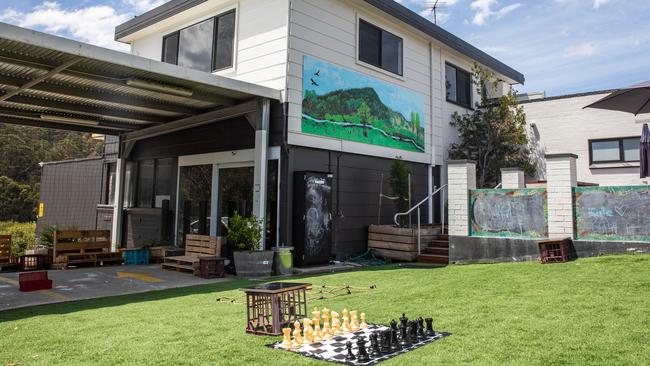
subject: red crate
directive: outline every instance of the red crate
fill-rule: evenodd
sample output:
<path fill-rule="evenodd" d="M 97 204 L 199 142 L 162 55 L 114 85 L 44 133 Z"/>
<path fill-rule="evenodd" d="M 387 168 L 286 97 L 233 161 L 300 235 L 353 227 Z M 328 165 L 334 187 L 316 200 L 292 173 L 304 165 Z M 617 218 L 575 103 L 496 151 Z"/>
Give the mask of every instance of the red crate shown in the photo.
<path fill-rule="evenodd" d="M 572 243 L 570 238 L 564 238 L 566 239 L 547 240 L 538 242 L 540 257 L 541 262 L 545 264 L 547 263 L 566 262 L 571 259 L 571 243 Z"/>
<path fill-rule="evenodd" d="M 52 280 L 48 279 L 48 271 L 39 271 L 37 272 L 27 272 L 19 273 L 19 289 L 24 292 L 48 289 L 52 289 Z"/>
<path fill-rule="evenodd" d="M 23 292 L 51 289 L 52 287 L 52 280 L 41 280 L 37 281 L 21 282 L 19 285 L 19 290 Z"/>

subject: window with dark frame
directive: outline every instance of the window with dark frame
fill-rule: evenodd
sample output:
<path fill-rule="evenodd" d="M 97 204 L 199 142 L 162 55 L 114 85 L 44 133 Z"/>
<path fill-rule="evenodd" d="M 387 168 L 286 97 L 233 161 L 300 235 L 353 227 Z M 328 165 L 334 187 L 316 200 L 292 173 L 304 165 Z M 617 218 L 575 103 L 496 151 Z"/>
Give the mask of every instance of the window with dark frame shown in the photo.
<path fill-rule="evenodd" d="M 640 157 L 639 152 L 639 145 L 640 137 L 626 137 L 622 138 L 613 138 L 607 139 L 589 140 L 589 150 L 590 164 L 597 163 L 613 163 L 634 162 L 638 162 Z"/>
<path fill-rule="evenodd" d="M 446 100 L 467 108 L 472 108 L 472 90 L 471 86 L 472 82 L 471 73 L 461 69 L 451 64 L 445 63 L 445 70 Z"/>
<path fill-rule="evenodd" d="M 173 162 L 171 158 L 163 159 L 148 159 L 137 161 L 137 173 L 135 189 L 135 207 L 142 208 L 161 208 L 163 200 L 170 200 L 173 187 L 172 181 L 173 177 Z"/>
<path fill-rule="evenodd" d="M 366 63 L 393 73 L 401 76 L 403 73 L 403 39 L 393 34 L 360 19 L 359 24 L 358 54 L 359 60 Z"/>
<path fill-rule="evenodd" d="M 167 35 L 163 37 L 162 61 L 180 66 L 208 72 L 213 72 L 228 68 L 233 66 L 235 28 L 236 18 L 235 9 L 200 22 Z"/>

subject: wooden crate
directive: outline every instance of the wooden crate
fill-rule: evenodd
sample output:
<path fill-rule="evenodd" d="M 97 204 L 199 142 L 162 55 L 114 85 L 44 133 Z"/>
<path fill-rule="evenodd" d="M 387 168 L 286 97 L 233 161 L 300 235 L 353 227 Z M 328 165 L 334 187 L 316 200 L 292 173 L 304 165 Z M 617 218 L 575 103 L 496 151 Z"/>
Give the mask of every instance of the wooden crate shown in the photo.
<path fill-rule="evenodd" d="M 11 244 L 12 236 L 10 235 L 0 235 L 0 263 L 8 263 L 12 262 L 11 249 Z"/>
<path fill-rule="evenodd" d="M 416 260 L 418 254 L 417 241 L 417 228 L 402 228 L 385 225 L 370 225 L 368 231 L 368 248 L 376 250 L 380 254 L 385 257 L 397 260 L 410 261 Z M 437 228 L 426 227 L 420 229 L 421 244 L 431 240 L 438 234 Z"/>

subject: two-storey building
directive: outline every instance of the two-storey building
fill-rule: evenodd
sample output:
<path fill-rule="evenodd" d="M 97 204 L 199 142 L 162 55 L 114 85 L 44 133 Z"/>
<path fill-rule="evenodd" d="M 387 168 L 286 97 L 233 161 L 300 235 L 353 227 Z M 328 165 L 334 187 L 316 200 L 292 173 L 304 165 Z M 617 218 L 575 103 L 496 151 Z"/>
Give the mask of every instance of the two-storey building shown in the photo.
<path fill-rule="evenodd" d="M 475 62 L 494 71 L 505 87 L 525 81 L 522 74 L 394 1 L 376 0 L 173 0 L 116 27 L 116 40 L 130 44 L 132 55 L 216 75 L 216 76 L 280 91 L 280 98 L 259 104 L 258 112 L 269 116 L 266 120 L 247 113 L 234 118 L 215 118 L 195 127 L 160 129 L 151 133 L 133 132 L 106 138 L 106 151 L 97 183 L 103 192 L 96 208 L 96 225 L 113 228 L 121 245 L 128 246 L 165 241 L 182 247 L 184 234 L 191 232 L 220 235 L 232 213 L 263 216 L 267 227 L 265 246 L 290 245 L 297 247 L 297 262 L 306 264 L 346 258 L 366 250 L 368 224 L 391 223 L 395 208 L 385 200 L 380 211 L 380 192 L 390 195 L 389 180 L 391 166 L 396 159 L 407 162 L 411 172 L 413 204 L 446 182 L 445 167 L 448 146 L 457 136 L 449 124 L 452 113 L 469 111 L 476 99 L 470 71 Z M 52 188 L 44 187 L 45 214 L 41 224 L 75 225 L 48 215 L 47 207 L 60 205 Z M 436 222 L 444 205 L 437 196 L 430 201 L 422 221 Z M 151 83 L 139 86 L 161 92 L 192 95 L 190 90 Z M 44 178 L 56 175 L 57 164 L 44 166 Z M 231 100 L 219 97 L 226 106 Z"/>

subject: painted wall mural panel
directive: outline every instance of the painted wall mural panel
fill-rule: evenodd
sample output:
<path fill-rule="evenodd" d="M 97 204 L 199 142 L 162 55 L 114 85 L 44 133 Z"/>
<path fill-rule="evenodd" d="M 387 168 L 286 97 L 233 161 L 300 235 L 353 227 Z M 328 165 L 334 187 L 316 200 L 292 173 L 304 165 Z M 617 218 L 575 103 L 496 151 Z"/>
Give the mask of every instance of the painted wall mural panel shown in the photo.
<path fill-rule="evenodd" d="M 574 187 L 574 216 L 576 228 L 576 239 L 639 241 L 650 241 L 650 186 L 598 186 L 594 187 Z"/>
<path fill-rule="evenodd" d="M 547 194 L 546 189 L 479 189 L 470 191 L 470 236 L 485 236 L 519 238 L 544 238 L 548 237 L 547 214 Z"/>
<path fill-rule="evenodd" d="M 424 95 L 412 91 L 368 76 L 309 57 L 305 55 L 303 77 L 302 132 L 307 133 L 416 152 L 425 152 Z"/>

